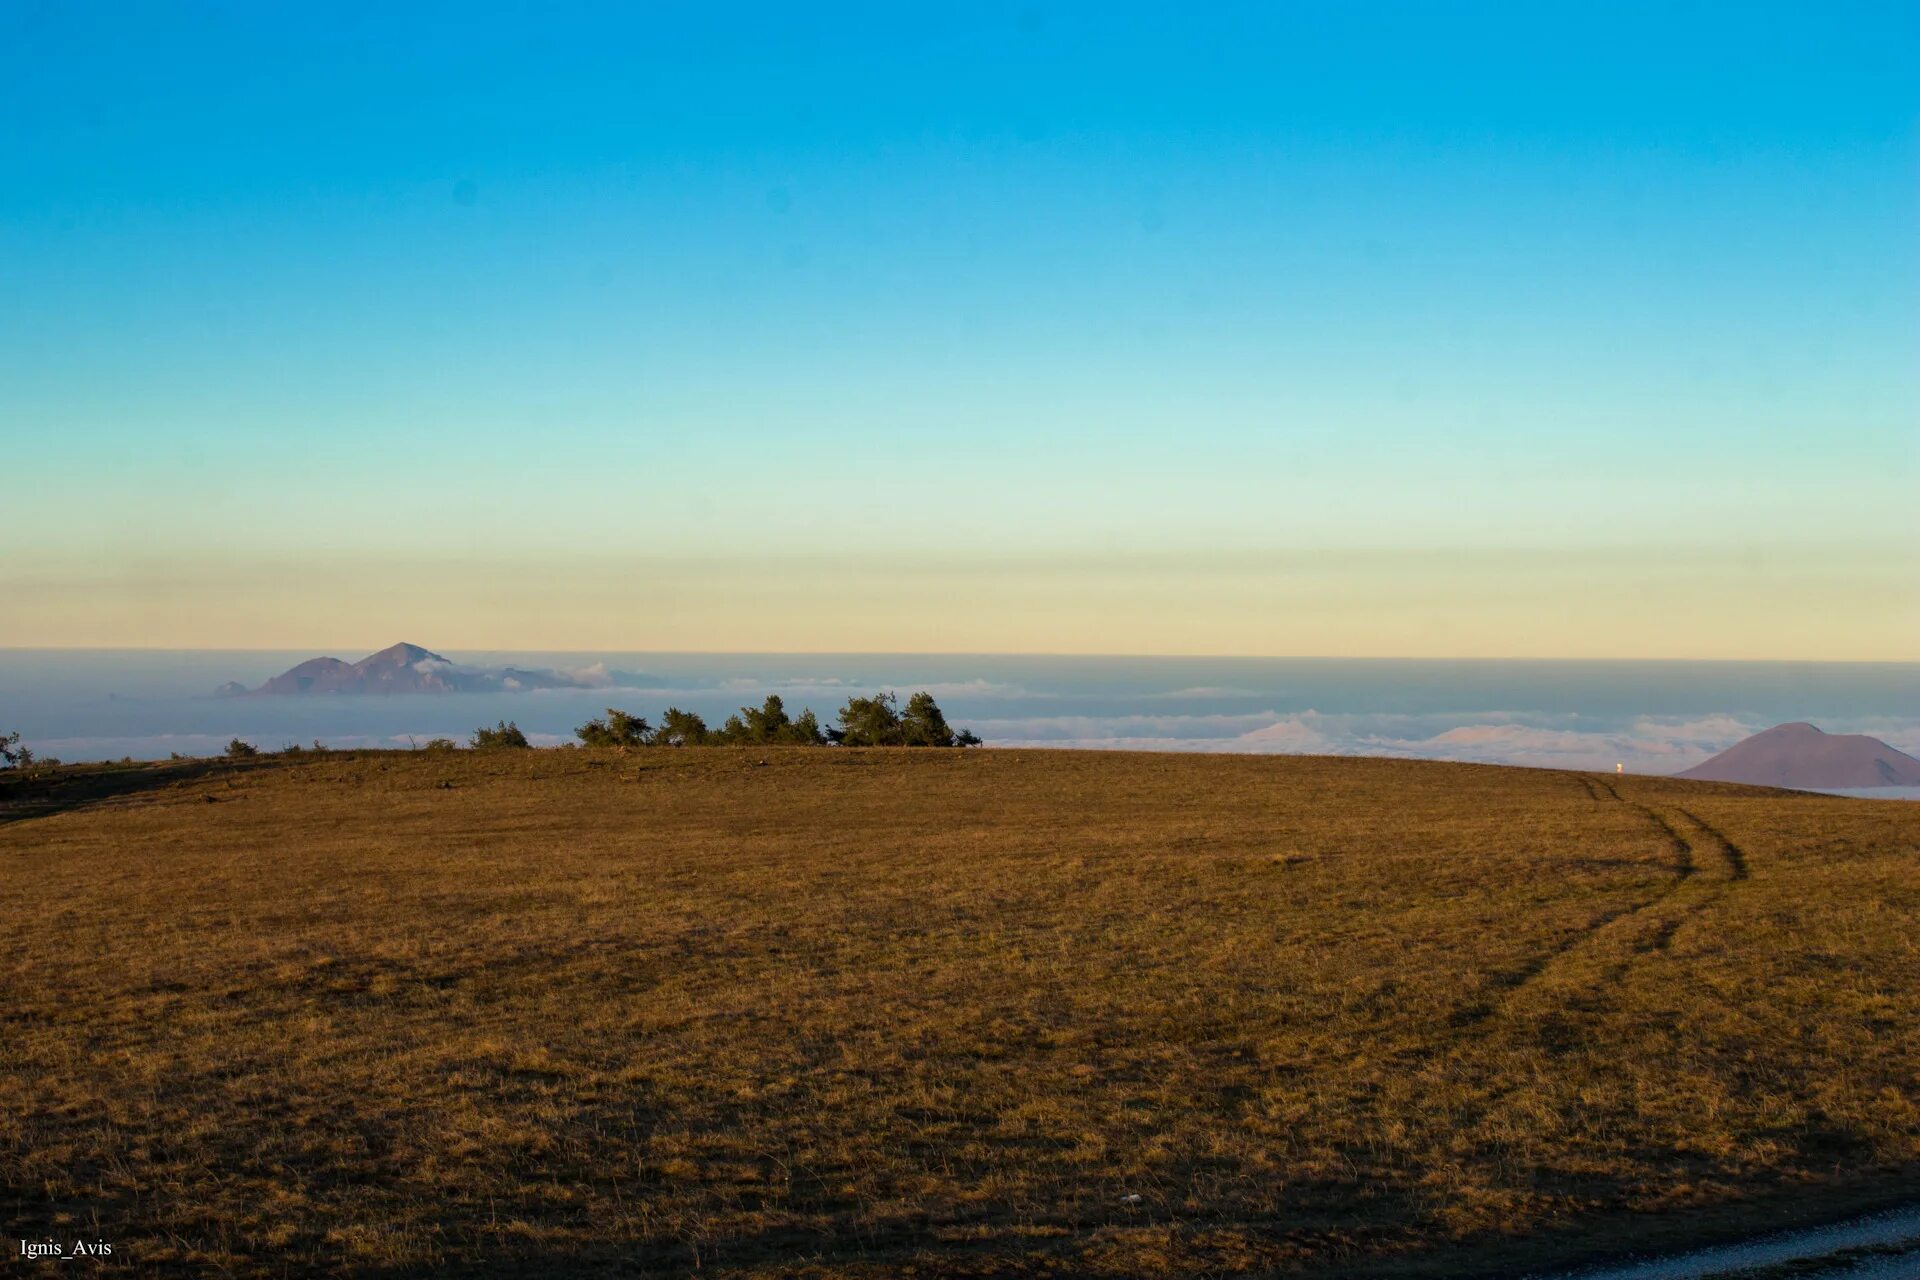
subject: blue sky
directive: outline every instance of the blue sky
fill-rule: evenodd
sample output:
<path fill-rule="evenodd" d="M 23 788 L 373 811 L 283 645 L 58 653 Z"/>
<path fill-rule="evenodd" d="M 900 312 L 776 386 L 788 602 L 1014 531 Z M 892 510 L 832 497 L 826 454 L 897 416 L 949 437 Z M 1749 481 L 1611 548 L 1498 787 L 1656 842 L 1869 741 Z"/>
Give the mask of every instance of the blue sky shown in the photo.
<path fill-rule="evenodd" d="M 985 581 L 967 644 L 1005 650 L 1356 652 L 1444 633 L 1438 654 L 1903 657 L 1915 648 L 1920 304 L 1920 19 L 1912 5 L 1624 5 L 898 6 L 10 6 L 0 19 L 0 423 L 11 457 L 0 490 L 32 561 L 6 570 L 22 644 L 389 642 L 551 647 L 878 648 L 925 645 L 914 575 Z M 1609 557 L 1605 571 L 1502 599 L 1483 628 L 1424 625 L 1436 586 L 1471 604 L 1520 557 Z M 1255 557 L 1370 555 L 1374 567 L 1292 601 Z M 1677 585 L 1697 581 L 1687 627 L 1625 637 L 1597 621 Z M 1040 605 L 1092 558 L 1132 585 L 1055 617 Z M 714 585 L 783 597 L 787 629 L 740 628 Z M 1211 620 L 1166 555 L 1239 572 Z M 1830 625 L 1759 647 L 1723 633 L 1817 606 Z M 834 585 L 853 576 L 879 600 L 849 633 Z M 1175 633 L 1142 626 L 1128 600 L 1187 611 Z M 1347 620 L 1301 632 L 1288 619 L 1306 606 Z"/>

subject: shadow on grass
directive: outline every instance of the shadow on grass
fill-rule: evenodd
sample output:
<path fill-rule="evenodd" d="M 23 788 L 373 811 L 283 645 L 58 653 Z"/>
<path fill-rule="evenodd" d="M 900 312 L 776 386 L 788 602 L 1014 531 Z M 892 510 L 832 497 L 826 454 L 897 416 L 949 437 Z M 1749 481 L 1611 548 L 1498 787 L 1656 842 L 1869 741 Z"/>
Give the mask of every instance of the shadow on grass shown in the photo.
<path fill-rule="evenodd" d="M 71 766 L 0 772 L 0 824 L 53 816 L 198 779 L 229 773 L 246 766 L 225 759 L 192 759 L 165 762 Z"/>

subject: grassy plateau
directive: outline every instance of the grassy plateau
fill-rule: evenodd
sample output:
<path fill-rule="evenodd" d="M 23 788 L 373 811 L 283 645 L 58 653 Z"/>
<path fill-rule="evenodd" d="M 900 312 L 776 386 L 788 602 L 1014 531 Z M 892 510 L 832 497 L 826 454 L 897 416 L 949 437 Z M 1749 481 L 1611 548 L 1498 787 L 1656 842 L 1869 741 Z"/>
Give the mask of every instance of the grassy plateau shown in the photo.
<path fill-rule="evenodd" d="M 1920 807 L 1655 779 L 1385 760 L 1041 752 L 668 749 L 341 754 L 61 769 L 0 784 L 0 1204 L 10 1237 L 113 1241 L 112 1269 L 192 1275 L 702 1275 L 753 1277 L 1501 1275 L 1858 1209 L 1913 1193 L 1920 1150 Z"/>

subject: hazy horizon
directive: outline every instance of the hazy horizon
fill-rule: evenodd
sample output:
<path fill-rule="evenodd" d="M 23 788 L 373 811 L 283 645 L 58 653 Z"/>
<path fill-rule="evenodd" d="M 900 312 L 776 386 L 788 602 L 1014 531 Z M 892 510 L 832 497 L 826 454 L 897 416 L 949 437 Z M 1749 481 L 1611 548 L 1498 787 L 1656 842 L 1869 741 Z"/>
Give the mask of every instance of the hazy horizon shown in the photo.
<path fill-rule="evenodd" d="M 1731 666 L 1892 667 L 1920 669 L 1920 659 L 1773 658 L 1677 657 L 1663 654 L 1646 657 L 1567 657 L 1514 654 L 1434 655 L 1403 653 L 1365 654 L 1305 653 L 1161 653 L 1120 651 L 815 649 L 797 648 L 726 649 L 565 647 L 525 648 L 488 644 L 459 649 L 464 654 L 492 659 L 527 654 L 601 656 L 609 654 L 701 657 L 860 656 L 947 658 L 1139 659 L 1143 660 L 1348 661 L 1358 663 L 1557 663 L 1567 665 L 1693 664 Z M 110 653 L 276 655 L 291 658 L 336 657 L 350 662 L 395 645 L 419 643 L 404 639 L 375 644 L 268 646 L 74 645 L 0 645 L 0 652 L 61 654 Z M 434 652 L 457 648 L 449 645 L 418 644 Z"/>
<path fill-rule="evenodd" d="M 314 651 L 0 651 L 0 704 L 37 751 L 73 760 L 217 753 L 235 735 L 269 749 L 321 740 L 335 747 L 403 747 L 443 735 L 464 741 L 477 725 L 513 718 L 538 746 L 569 742 L 575 727 L 610 705 L 655 718 L 671 703 L 714 721 L 773 692 L 830 720 L 848 696 L 886 689 L 932 691 L 953 722 L 977 730 L 990 745 L 1283 754 L 1355 754 L 1655 773 L 1675 773 L 1776 722 L 1809 719 L 1831 732 L 1862 732 L 1920 756 L 1920 664 L 1655 662 L 873 654 L 678 654 L 607 651 L 467 651 L 427 646 L 463 666 L 545 668 L 582 676 L 580 687 L 459 694 L 220 698 L 213 691 L 231 679 L 253 688 Z"/>

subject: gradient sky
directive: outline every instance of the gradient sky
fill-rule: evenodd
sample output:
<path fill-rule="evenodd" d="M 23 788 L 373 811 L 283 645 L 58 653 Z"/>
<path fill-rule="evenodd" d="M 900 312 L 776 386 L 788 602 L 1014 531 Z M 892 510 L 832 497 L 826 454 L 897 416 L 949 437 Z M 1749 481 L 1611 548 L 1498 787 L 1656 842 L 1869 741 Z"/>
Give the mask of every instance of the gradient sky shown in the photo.
<path fill-rule="evenodd" d="M 0 510 L 0 644 L 372 648 L 403 637 L 436 647 L 1904 659 L 1920 656 L 1920 18 L 1914 5 L 1437 5 L 493 6 L 69 5 L 0 3 Z"/>

